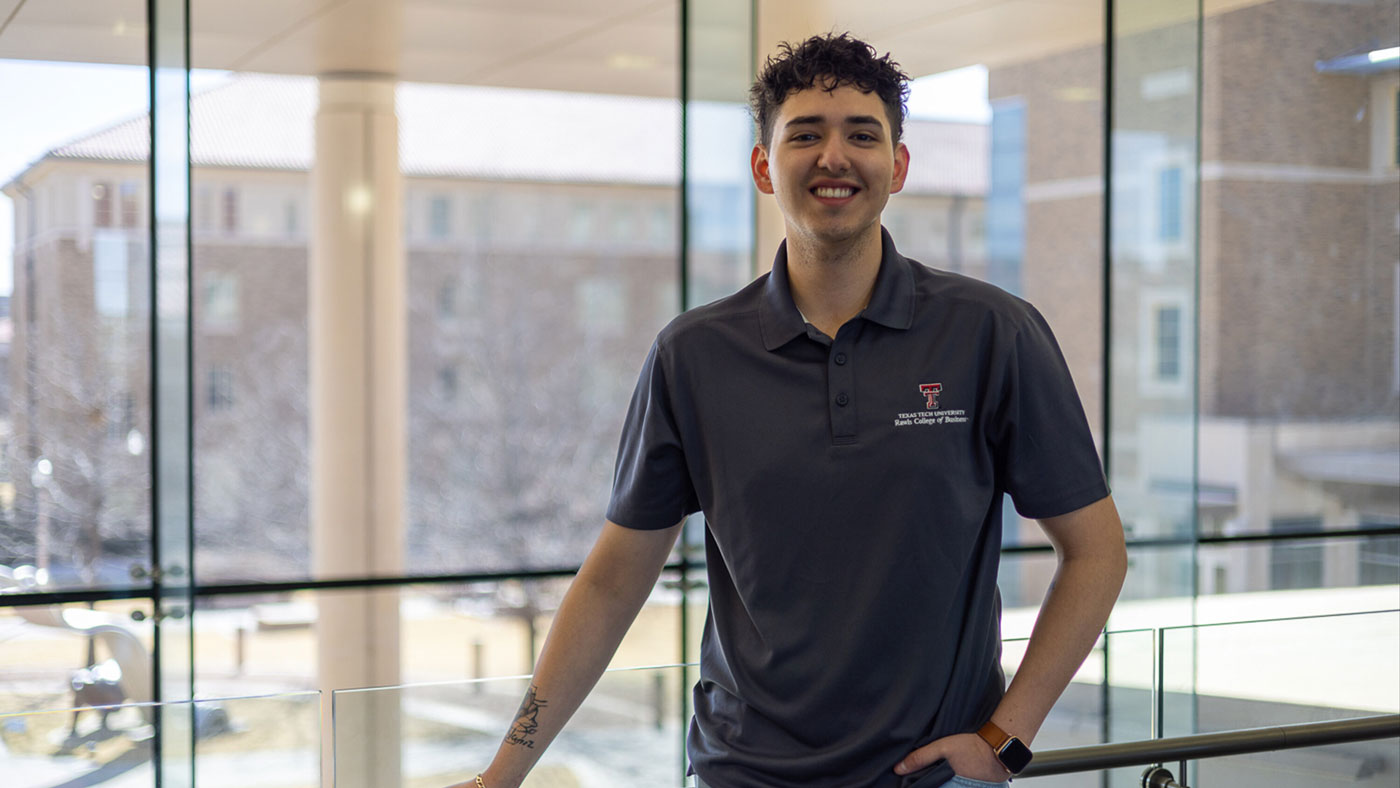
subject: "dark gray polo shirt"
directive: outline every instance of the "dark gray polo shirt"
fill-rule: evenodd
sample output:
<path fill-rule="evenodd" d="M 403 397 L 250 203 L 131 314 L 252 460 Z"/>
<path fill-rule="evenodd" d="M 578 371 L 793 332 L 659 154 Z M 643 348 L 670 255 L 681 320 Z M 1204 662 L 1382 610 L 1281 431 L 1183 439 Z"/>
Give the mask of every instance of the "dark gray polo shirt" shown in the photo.
<path fill-rule="evenodd" d="M 891 769 L 909 751 L 943 735 L 974 731 L 989 717 L 1003 693 L 997 579 L 1004 492 L 1025 517 L 1043 518 L 1071 512 L 1109 493 L 1079 400 L 1050 328 L 1032 306 L 990 285 L 903 259 L 885 233 L 881 266 L 869 306 L 829 339 L 804 322 L 792 301 L 782 247 L 771 272 L 732 296 L 681 315 L 661 332 L 645 362 L 624 427 L 608 518 L 629 528 L 661 529 L 700 509 L 706 516 L 710 601 L 688 748 L 695 772 L 715 788 L 877 788 L 940 785 L 952 775 L 945 764 L 901 779 Z"/>

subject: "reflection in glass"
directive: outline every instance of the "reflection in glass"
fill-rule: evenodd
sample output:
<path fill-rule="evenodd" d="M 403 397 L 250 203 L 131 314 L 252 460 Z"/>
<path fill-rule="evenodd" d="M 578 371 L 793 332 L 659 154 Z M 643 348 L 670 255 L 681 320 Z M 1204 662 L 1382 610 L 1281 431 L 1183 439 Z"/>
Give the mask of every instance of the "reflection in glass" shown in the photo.
<path fill-rule="evenodd" d="M 469 779 L 488 764 L 513 720 L 529 685 L 526 677 L 483 681 L 339 691 L 334 692 L 335 756 L 338 767 L 366 748 L 375 747 L 375 719 L 394 713 L 402 719 L 402 771 L 373 782 L 360 771 L 337 768 L 337 788 L 383 788 L 387 786 L 444 784 Z M 583 788 L 650 788 L 685 784 L 681 768 L 682 720 L 678 710 L 682 665 L 609 671 L 601 679 L 532 772 L 531 783 L 573 785 Z"/>
<path fill-rule="evenodd" d="M 163 756 L 163 774 L 175 770 L 196 774 L 200 786 L 252 786 L 266 788 L 316 788 L 319 784 L 318 692 L 266 696 L 221 698 L 179 703 L 65 707 L 0 714 L 0 768 L 7 788 L 49 788 L 60 785 L 131 787 L 158 784 L 154 769 L 155 741 L 179 734 L 193 741 L 195 758 Z"/>

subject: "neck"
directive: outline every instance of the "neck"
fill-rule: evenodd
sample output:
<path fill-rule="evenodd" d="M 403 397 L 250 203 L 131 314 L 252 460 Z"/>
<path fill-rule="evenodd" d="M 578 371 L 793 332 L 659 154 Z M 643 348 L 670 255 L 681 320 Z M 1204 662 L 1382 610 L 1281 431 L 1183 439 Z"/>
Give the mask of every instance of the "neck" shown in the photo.
<path fill-rule="evenodd" d="M 790 286 L 795 304 L 806 319 L 827 336 L 834 337 L 841 326 L 860 313 L 869 302 L 882 257 L 881 235 L 877 225 L 872 232 L 839 244 L 815 242 L 790 232 L 787 238 L 787 261 Z"/>

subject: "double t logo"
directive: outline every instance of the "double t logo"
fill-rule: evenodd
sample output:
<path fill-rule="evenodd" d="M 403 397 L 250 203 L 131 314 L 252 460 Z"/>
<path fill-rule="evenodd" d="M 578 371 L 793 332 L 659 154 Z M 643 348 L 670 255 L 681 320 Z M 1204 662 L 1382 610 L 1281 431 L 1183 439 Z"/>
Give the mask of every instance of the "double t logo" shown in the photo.
<path fill-rule="evenodd" d="M 929 410 L 935 410 L 938 406 L 938 397 L 942 388 L 941 384 L 936 383 L 919 384 L 919 390 L 926 398 L 926 408 Z"/>

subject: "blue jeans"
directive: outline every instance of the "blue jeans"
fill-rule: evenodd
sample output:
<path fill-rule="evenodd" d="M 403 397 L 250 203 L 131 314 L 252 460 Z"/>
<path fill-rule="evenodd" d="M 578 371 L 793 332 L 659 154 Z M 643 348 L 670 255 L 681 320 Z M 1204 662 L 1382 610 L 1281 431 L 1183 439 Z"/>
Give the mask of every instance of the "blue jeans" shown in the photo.
<path fill-rule="evenodd" d="M 1002 782 L 998 783 L 982 781 L 955 775 L 951 781 L 945 784 L 947 788 L 1009 788 L 1010 782 Z M 708 788 L 707 784 L 705 783 L 697 776 L 696 779 L 696 788 Z"/>
<path fill-rule="evenodd" d="M 955 775 L 951 781 L 946 784 L 946 788 L 951 788 L 955 786 L 959 788 L 1009 788 L 1009 782 L 988 782 Z"/>

